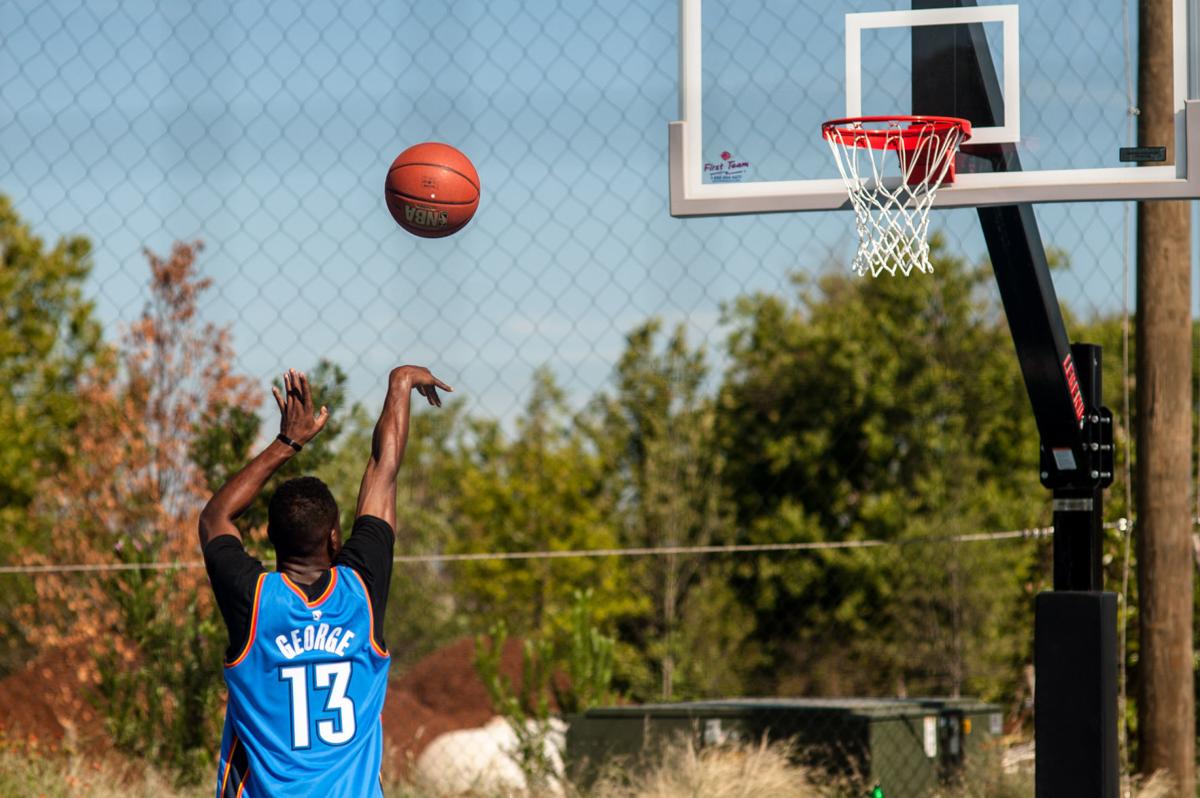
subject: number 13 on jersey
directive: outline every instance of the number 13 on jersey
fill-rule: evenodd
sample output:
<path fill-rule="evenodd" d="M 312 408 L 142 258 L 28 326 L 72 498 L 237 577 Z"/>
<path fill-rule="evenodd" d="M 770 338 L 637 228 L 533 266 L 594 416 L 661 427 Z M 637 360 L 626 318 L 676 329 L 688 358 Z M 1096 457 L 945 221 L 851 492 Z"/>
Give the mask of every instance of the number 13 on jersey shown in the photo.
<path fill-rule="evenodd" d="M 355 736 L 355 706 L 347 694 L 352 673 L 352 663 L 348 661 L 335 661 L 286 666 L 279 669 L 279 681 L 288 684 L 293 749 L 310 749 L 313 723 L 311 708 L 315 703 L 321 705 L 315 723 L 316 736 L 323 743 L 333 746 L 345 744 Z"/>

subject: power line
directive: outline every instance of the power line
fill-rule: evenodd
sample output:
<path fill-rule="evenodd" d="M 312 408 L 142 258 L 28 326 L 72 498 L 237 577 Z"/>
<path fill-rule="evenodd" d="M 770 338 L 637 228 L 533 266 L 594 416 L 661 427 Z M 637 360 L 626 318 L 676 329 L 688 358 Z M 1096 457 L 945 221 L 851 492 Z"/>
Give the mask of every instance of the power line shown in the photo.
<path fill-rule="evenodd" d="M 576 558 L 631 557 L 694 554 L 722 554 L 775 553 L 885 548 L 896 548 L 915 545 L 927 545 L 1045 539 L 1054 536 L 1054 526 L 1046 526 L 1007 531 L 976 533 L 947 536 L 929 536 L 897 540 L 866 539 L 862 540 L 689 546 L 639 547 L 567 550 L 536 550 L 530 551 L 400 555 L 393 557 L 393 562 L 403 564 L 567 559 Z M 200 559 L 139 563 L 16 564 L 0 566 L 0 575 L 11 574 L 39 575 L 61 573 L 94 573 L 136 571 L 159 571 L 193 569 L 204 566 Z M 1134 526 L 1132 519 L 1122 518 L 1104 524 L 1104 528 L 1126 532 Z"/>
<path fill-rule="evenodd" d="M 574 558 L 631 557 L 694 554 L 735 554 L 865 549 L 937 544 L 988 542 L 1019 539 L 1043 539 L 1053 535 L 1053 527 L 1035 527 L 1018 530 L 945 536 L 932 536 L 899 540 L 865 539 L 861 540 L 689 546 L 641 547 L 564 550 L 535 550 L 531 551 L 398 555 L 392 561 L 400 564 L 567 559 Z M 159 562 L 129 563 L 16 564 L 0 566 L 0 574 L 40 575 L 44 574 L 182 570 L 204 567 L 202 560 L 176 560 Z M 1127 523 L 1125 519 L 1105 526 L 1114 527 Z"/>
<path fill-rule="evenodd" d="M 837 550 L 895 547 L 922 544 L 980 542 L 1019 539 L 1037 539 L 1052 536 L 1052 526 L 1002 532 L 969 534 L 953 536 L 917 538 L 895 541 L 886 541 L 877 539 L 766 544 L 745 544 L 598 549 L 581 550 L 450 554 L 446 555 L 419 555 L 397 556 L 393 561 L 408 563 L 431 562 L 461 562 L 466 561 L 556 559 L 587 557 L 628 557 L 688 554 L 730 554 Z"/>

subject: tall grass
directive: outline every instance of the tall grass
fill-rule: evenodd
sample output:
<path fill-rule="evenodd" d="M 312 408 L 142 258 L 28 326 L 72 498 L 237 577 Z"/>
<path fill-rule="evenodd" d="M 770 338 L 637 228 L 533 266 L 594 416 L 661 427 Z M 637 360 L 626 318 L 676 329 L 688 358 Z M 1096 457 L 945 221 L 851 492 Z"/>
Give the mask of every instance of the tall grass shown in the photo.
<path fill-rule="evenodd" d="M 791 764 L 787 747 L 766 744 L 700 749 L 685 742 L 666 747 L 652 767 L 629 772 L 612 767 L 586 792 L 568 785 L 558 795 L 562 798 L 846 798 L 869 795 L 867 791 L 825 781 L 821 776 Z M 133 760 L 108 759 L 94 760 L 68 754 L 47 755 L 36 751 L 0 750 L 0 797 L 14 798 L 208 798 L 214 789 L 209 781 L 194 787 L 178 787 L 168 774 Z M 941 789 L 928 798 L 1033 798 L 1033 775 L 1027 771 L 1006 774 L 997 756 L 982 756 L 969 764 L 959 783 Z M 1121 794 L 1135 798 L 1178 798 L 1168 779 L 1160 773 L 1151 777 L 1131 780 Z M 394 780 L 385 785 L 385 798 L 447 798 Z M 520 796 L 507 792 L 500 794 L 473 794 L 454 798 L 546 798 L 550 796 Z"/>
<path fill-rule="evenodd" d="M 692 798 L 697 795 L 706 798 L 821 798 L 822 794 L 810 780 L 808 772 L 792 764 L 787 747 L 765 744 L 699 749 L 690 741 L 668 746 L 655 766 L 633 775 L 609 771 L 586 794 L 586 798 Z"/>
<path fill-rule="evenodd" d="M 202 798 L 211 798 L 214 787 L 206 781 L 201 787 L 177 788 L 169 775 L 138 762 L 113 760 L 91 760 L 72 755 L 45 755 L 27 752 L 7 751 L 0 753 L 0 794 L 6 798 Z"/>

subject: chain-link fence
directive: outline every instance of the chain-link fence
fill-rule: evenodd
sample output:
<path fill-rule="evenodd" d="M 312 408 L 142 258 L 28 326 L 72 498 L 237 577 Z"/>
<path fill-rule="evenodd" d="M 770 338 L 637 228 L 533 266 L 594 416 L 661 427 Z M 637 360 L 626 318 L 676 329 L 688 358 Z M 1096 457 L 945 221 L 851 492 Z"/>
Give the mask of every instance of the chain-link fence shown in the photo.
<path fill-rule="evenodd" d="M 844 263 L 853 227 L 840 214 L 678 222 L 666 214 L 665 122 L 676 117 L 675 7 L 672 3 L 550 5 L 536 10 L 504 4 L 453 9 L 345 4 L 337 8 L 211 5 L 100 9 L 83 3 L 5 4 L 4 171 L 6 192 L 43 235 L 84 234 L 98 247 L 92 285 L 105 322 L 130 321 L 146 297 L 138 265 L 141 247 L 164 249 L 172 239 L 205 240 L 204 272 L 216 281 L 203 307 L 207 319 L 233 324 L 240 364 L 262 379 L 277 372 L 282 361 L 328 356 L 350 371 L 354 397 L 378 396 L 379 375 L 398 355 L 437 362 L 471 389 L 471 404 L 499 417 L 521 405 L 532 368 L 549 363 L 580 398 L 600 387 L 628 329 L 649 315 L 687 321 L 695 339 L 720 345 L 720 304 L 754 290 L 787 291 L 787 274 Z M 405 236 L 380 209 L 382 173 L 407 143 L 430 139 L 451 141 L 477 161 L 486 201 L 469 234 L 433 245 Z M 1048 240 L 1072 256 L 1073 270 L 1059 278 L 1059 293 L 1080 312 L 1121 310 L 1126 207 L 1116 204 L 1042 208 Z M 829 60 L 804 45 L 804 31 L 794 29 L 764 52 L 782 74 Z M 965 256 L 978 259 L 984 250 L 972 212 L 940 214 L 938 222 Z M 1061 144 L 1107 151 L 1130 117 L 1097 113 L 1094 141 Z M 747 140 L 771 154 L 788 146 L 758 133 Z M 815 83 L 836 91 L 841 79 L 831 64 Z M 1121 53 L 1120 31 L 1088 48 Z M 734 60 L 745 71 L 760 64 Z"/>
<path fill-rule="evenodd" d="M 575 589 L 591 588 L 596 626 L 615 638 L 612 697 L 629 702 L 767 696 L 977 695 L 989 702 L 986 736 L 1020 744 L 1030 735 L 1031 596 L 1046 583 L 1047 545 L 1033 532 L 1050 518 L 1035 472 L 1037 443 L 1000 311 L 981 265 L 986 253 L 973 211 L 937 213 L 939 275 L 906 289 L 839 280 L 853 250 L 851 218 L 829 214 L 675 220 L 667 212 L 666 124 L 677 112 L 676 4 L 670 2 L 179 4 L 0 1 L 0 191 L 37 236 L 85 236 L 94 252 L 82 289 L 108 343 L 136 355 L 139 331 L 160 300 L 141 249 L 166 254 L 173 241 L 204 241 L 187 301 L 198 320 L 229 329 L 228 341 L 182 323 L 233 377 L 244 376 L 260 398 L 272 377 L 290 365 L 319 373 L 341 427 L 305 467 L 316 470 L 350 508 L 388 368 L 402 362 L 425 363 L 457 389 L 448 412 L 417 415 L 401 499 L 400 556 L 388 618 L 396 695 L 384 717 L 399 774 L 410 774 L 439 735 L 484 726 L 493 713 L 464 641 L 502 619 L 517 636 L 563 640 Z M 1106 398 L 1125 430 L 1129 367 L 1122 348 L 1131 282 L 1131 205 L 1039 207 L 1043 238 L 1064 256 L 1054 277 L 1073 332 L 1106 345 Z M 482 207 L 467 229 L 443 241 L 417 240 L 398 229 L 382 205 L 383 172 L 400 149 L 422 140 L 449 141 L 473 158 L 482 180 Z M 715 56 L 748 73 L 768 66 L 836 89 L 826 38 L 812 36 L 785 9 L 765 51 L 741 4 L 727 10 Z M 27 679 L 24 662 L 55 657 L 21 607 L 49 599 L 38 583 L 52 572 L 68 593 L 96 582 L 54 571 L 81 550 L 47 548 L 9 549 L 20 641 L 7 678 Z M 184 430 L 192 518 L 224 453 L 261 438 L 273 423 L 270 400 L 244 417 L 210 415 Z M 945 780 L 949 720 L 893 703 L 914 768 Z M 1062 143 L 1075 149 L 1129 142 L 1132 100 L 1119 92 L 1093 121 L 1095 140 Z M 729 101 L 742 117 L 787 115 L 787 94 Z M 44 525 L 45 506 L 13 489 L 6 523 Z M 1126 525 L 1112 527 L 1106 567 L 1113 588 L 1127 571 Z M 732 133 L 770 164 L 784 144 L 753 126 Z M 804 764 L 870 779 L 874 759 L 858 753 L 854 762 Z M 1080 46 L 1133 57 L 1122 30 Z M 68 484 L 57 486 L 58 507 L 99 511 Z M 1129 480 L 1120 476 L 1109 517 L 1128 515 Z M 785 738 L 824 734 L 790 714 Z M 48 458 L 21 471 L 51 480 L 61 461 Z M 211 428 L 230 433 L 201 458 Z M 102 568 L 113 552 L 103 547 L 83 570 Z M 889 312 L 912 313 L 911 324 L 882 324 Z M 131 360 L 108 376 L 118 395 Z M 62 451 L 76 463 L 89 452 L 73 443 Z M 932 755 L 926 718 L 938 718 Z M 100 356 L 74 366 L 104 370 Z"/>

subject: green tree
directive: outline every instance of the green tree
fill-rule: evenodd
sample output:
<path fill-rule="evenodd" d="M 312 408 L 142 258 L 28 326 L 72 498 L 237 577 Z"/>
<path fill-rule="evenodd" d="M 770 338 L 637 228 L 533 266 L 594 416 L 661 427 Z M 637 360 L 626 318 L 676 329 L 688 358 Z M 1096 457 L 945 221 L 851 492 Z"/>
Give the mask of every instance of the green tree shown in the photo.
<path fill-rule="evenodd" d="M 0 561 L 10 562 L 31 550 L 43 551 L 46 535 L 30 520 L 29 511 L 40 481 L 60 468 L 67 458 L 63 431 L 72 428 L 81 413 L 76 384 L 105 356 L 100 327 L 94 317 L 94 304 L 84 298 L 83 287 L 92 267 L 90 242 L 81 237 L 68 237 L 48 245 L 21 219 L 8 198 L 0 194 L 0 429 L 0 520 Z M 24 626 L 14 622 L 14 607 L 30 598 L 30 584 L 9 576 L 0 603 L 0 675 L 22 662 L 27 651 Z"/>
<path fill-rule="evenodd" d="M 608 548 L 617 544 L 617 533 L 604 503 L 602 462 L 569 414 L 564 395 L 546 371 L 536 374 L 531 398 L 510 439 L 495 422 L 473 420 L 455 456 L 460 460 L 454 536 L 446 545 L 450 552 L 543 551 Z M 507 561 L 495 560 L 463 563 L 452 567 L 458 611 L 480 626 L 472 630 L 481 633 L 492 620 L 504 620 L 514 633 L 524 635 L 538 631 L 566 634 L 572 593 L 578 588 L 593 587 L 600 600 L 593 607 L 599 624 L 628 613 L 640 602 L 630 591 L 619 563 L 613 559 L 571 558 Z"/>
<path fill-rule="evenodd" d="M 728 542 L 732 539 L 732 512 L 722 490 L 724 459 L 715 442 L 716 407 L 705 391 L 708 370 L 703 349 L 690 349 L 683 326 L 677 327 L 660 345 L 662 323 L 654 319 L 631 331 L 615 371 L 613 391 L 596 400 L 598 447 L 605 457 L 606 483 L 624 546 L 678 548 Z M 722 560 L 671 551 L 660 556 L 633 559 L 625 565 L 639 593 L 649 599 L 648 611 L 622 625 L 622 636 L 644 659 L 643 664 L 625 662 L 632 693 L 663 699 L 726 692 L 737 687 L 739 675 L 753 663 L 752 647 L 745 644 L 753 623 L 733 600 L 728 588 L 728 564 Z M 719 651 L 742 651 L 739 657 L 719 656 Z M 703 651 L 707 644 L 716 644 L 717 651 Z"/>
<path fill-rule="evenodd" d="M 734 499 L 741 539 L 749 542 L 910 541 L 884 555 L 872 548 L 809 552 L 743 561 L 735 580 L 743 601 L 757 616 L 757 634 L 771 664 L 760 672 L 759 688 L 801 691 L 879 692 L 914 686 L 949 692 L 968 688 L 993 694 L 1023 655 L 1011 650 L 1012 632 L 1027 623 L 1030 603 L 1022 598 L 1037 564 L 1036 548 L 1025 544 L 917 545 L 916 538 L 1029 526 L 1049 515 L 1036 474 L 1038 441 L 1009 336 L 990 286 L 991 274 L 948 254 L 939 236 L 932 240 L 935 274 L 929 279 L 860 279 L 831 274 L 814 283 L 798 278 L 796 303 L 767 294 L 744 297 L 731 309 L 730 366 L 720 393 L 719 423 L 727 484 Z"/>

